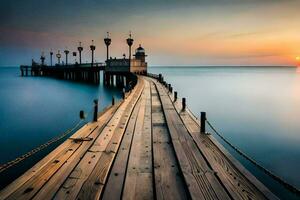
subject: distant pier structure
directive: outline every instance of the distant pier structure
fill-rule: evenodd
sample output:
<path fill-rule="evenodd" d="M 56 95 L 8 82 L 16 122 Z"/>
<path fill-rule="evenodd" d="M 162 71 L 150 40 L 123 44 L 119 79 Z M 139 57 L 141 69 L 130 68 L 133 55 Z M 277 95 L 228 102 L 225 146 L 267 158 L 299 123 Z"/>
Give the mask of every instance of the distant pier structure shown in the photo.
<path fill-rule="evenodd" d="M 72 53 L 73 57 L 79 56 L 79 62 L 71 63 L 69 55 L 70 51 L 66 48 L 63 52 L 65 59 L 62 58 L 63 55 L 59 51 L 55 55 L 51 49 L 50 56 L 50 66 L 45 64 L 45 59 L 44 52 L 40 58 L 41 62 L 38 63 L 32 60 L 32 66 L 24 65 L 20 65 L 21 76 L 45 76 L 68 80 L 77 81 L 96 84 L 100 84 L 100 71 L 103 71 L 103 83 L 107 86 L 115 86 L 129 88 L 136 84 L 136 78 L 135 74 L 147 74 L 147 66 L 145 50 L 141 45 L 135 50 L 134 58 L 131 58 L 131 48 L 134 41 L 130 33 L 129 37 L 126 41 L 129 47 L 128 58 L 124 53 L 122 58 L 111 58 L 109 52 L 109 47 L 112 41 L 108 32 L 104 40 L 106 47 L 106 62 L 97 62 L 94 60 L 96 47 L 93 40 L 90 46 L 91 56 L 91 63 L 82 63 L 82 53 L 84 49 L 80 41 L 78 48 L 78 55 L 76 51 Z M 57 59 L 57 63 L 53 66 L 53 53 Z"/>
<path fill-rule="evenodd" d="M 131 47 L 133 43 L 133 39 L 131 37 L 131 33 L 130 36 L 127 40 L 127 43 L 129 47 L 129 56 L 127 59 L 125 54 L 123 54 L 123 58 L 111 58 L 113 57 L 108 58 L 109 53 L 108 46 L 110 45 L 107 45 L 107 57 L 104 73 L 104 83 L 107 85 L 111 85 L 115 83 L 118 87 L 119 86 L 125 85 L 130 87 L 131 85 L 130 80 L 130 76 L 133 74 L 147 74 L 147 62 L 145 62 L 145 58 L 146 56 L 145 51 L 141 46 L 141 45 L 137 48 L 135 52 L 134 59 L 131 58 Z M 110 39 L 108 36 L 104 41 L 107 44 L 109 43 Z"/>

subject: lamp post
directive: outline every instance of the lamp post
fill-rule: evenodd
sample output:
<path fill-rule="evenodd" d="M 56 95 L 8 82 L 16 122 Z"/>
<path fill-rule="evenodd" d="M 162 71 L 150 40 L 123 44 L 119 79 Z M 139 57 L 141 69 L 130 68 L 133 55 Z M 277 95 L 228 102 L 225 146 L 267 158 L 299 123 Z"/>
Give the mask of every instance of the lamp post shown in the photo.
<path fill-rule="evenodd" d="M 44 53 L 43 51 L 40 58 L 41 60 L 41 65 L 44 66 L 45 56 L 44 57 Z"/>
<path fill-rule="evenodd" d="M 60 61 L 61 55 L 59 49 L 58 52 L 56 55 L 56 56 L 58 60 L 58 65 L 60 65 Z"/>
<path fill-rule="evenodd" d="M 111 43 L 111 38 L 109 38 L 109 32 L 107 32 L 107 36 L 108 37 L 104 38 L 104 42 L 106 46 L 107 53 L 105 54 L 107 54 L 106 59 L 107 61 L 109 58 L 109 47 Z"/>
<path fill-rule="evenodd" d="M 68 57 L 69 51 L 67 50 L 64 51 L 66 58 L 65 56 L 66 60 L 66 62 L 65 60 L 67 66 L 68 64 Z"/>
<path fill-rule="evenodd" d="M 52 61 L 53 53 L 51 49 L 50 54 L 50 65 L 52 66 L 53 65 Z"/>
<path fill-rule="evenodd" d="M 94 53 L 96 46 L 94 44 L 94 40 L 92 40 L 92 45 L 90 45 L 90 48 L 92 52 L 92 56 L 91 67 L 93 67 L 94 61 Z"/>
<path fill-rule="evenodd" d="M 79 44 L 79 48 L 78 46 L 79 56 L 79 62 L 81 65 L 81 53 L 83 50 L 83 48 L 80 41 Z"/>
<path fill-rule="evenodd" d="M 134 41 L 131 37 L 131 33 L 130 31 L 129 38 L 126 39 L 128 40 L 126 40 L 129 47 L 129 66 L 130 68 L 131 60 L 131 46 L 133 45 L 133 41 Z"/>

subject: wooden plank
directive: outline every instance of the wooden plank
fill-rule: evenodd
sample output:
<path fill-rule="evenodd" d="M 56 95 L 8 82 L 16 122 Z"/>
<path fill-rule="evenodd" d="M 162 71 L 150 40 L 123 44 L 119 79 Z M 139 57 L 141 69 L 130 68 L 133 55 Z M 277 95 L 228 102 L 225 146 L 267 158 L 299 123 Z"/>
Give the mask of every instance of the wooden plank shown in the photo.
<path fill-rule="evenodd" d="M 83 143 L 77 150 L 64 164 L 53 176 L 41 189 L 35 196 L 34 199 L 52 199 L 53 197 L 72 171 L 79 162 L 90 146 L 91 146 L 102 131 L 106 125 L 113 115 L 117 108 L 117 105 L 116 107 L 112 107 L 103 114 L 102 115 L 95 124 L 98 124 L 99 127 L 95 128 L 88 137 L 92 139 L 90 140 L 84 141 Z"/>
<path fill-rule="evenodd" d="M 152 159 L 151 120 L 151 107 L 150 90 L 150 86 L 148 82 L 146 82 L 141 101 L 141 107 L 138 116 L 139 121 L 137 121 L 133 138 L 132 145 L 130 152 L 127 170 L 124 186 L 123 199 L 153 199 L 153 192 Z"/>
<path fill-rule="evenodd" d="M 185 183 L 181 175 L 172 145 L 171 141 L 160 103 L 155 86 L 151 83 L 152 101 L 152 115 L 153 149 L 153 154 L 154 168 L 156 196 L 157 199 L 188 199 L 189 195 L 187 192 Z"/>
<path fill-rule="evenodd" d="M 81 189 L 84 184 L 88 179 L 92 172 L 95 168 L 101 157 L 102 157 L 111 137 L 112 137 L 112 133 L 116 130 L 117 126 L 124 111 L 124 107 L 126 107 L 129 105 L 134 106 L 134 101 L 133 104 L 131 100 L 133 97 L 137 99 L 139 95 L 143 86 L 143 82 L 139 81 L 137 87 L 133 90 L 131 94 L 123 104 L 122 104 L 114 115 L 112 120 L 109 122 L 100 135 L 94 143 L 89 149 L 86 155 L 82 159 L 65 182 L 56 195 L 54 199 L 75 199 L 78 195 Z"/>
<path fill-rule="evenodd" d="M 5 199 L 15 191 L 22 185 L 31 178 L 39 172 L 43 167 L 51 162 L 55 156 L 56 156 L 62 151 L 66 149 L 71 145 L 72 141 L 70 140 L 66 140 L 65 142 L 60 145 L 50 153 L 44 158 L 27 171 L 21 176 L 6 187 L 2 190 L 0 192 L 0 200 Z M 79 130 L 72 135 L 72 137 L 78 137 L 85 130 L 90 127 L 94 127 L 93 126 L 90 122 L 79 129 Z"/>
<path fill-rule="evenodd" d="M 122 191 L 125 178 L 128 160 L 134 131 L 139 109 L 140 109 L 140 104 L 141 100 L 139 100 L 132 114 L 128 123 L 128 125 L 120 147 L 118 152 L 114 163 L 104 190 L 103 197 L 102 199 L 105 200 L 121 199 Z"/>
<path fill-rule="evenodd" d="M 159 83 L 155 82 L 159 93 L 165 116 L 175 150 L 180 166 L 191 195 L 194 199 L 198 198 L 207 199 L 230 199 L 223 187 L 218 180 L 216 176 L 210 174 L 214 174 L 207 164 L 188 132 L 181 120 L 170 99 L 166 92 Z"/>
<path fill-rule="evenodd" d="M 138 90 L 128 97 L 127 101 L 125 101 L 120 110 L 120 116 L 118 116 L 118 111 L 114 117 L 119 122 L 116 124 L 111 124 L 111 130 L 114 126 L 116 131 L 111 131 L 107 130 L 103 133 L 109 136 L 109 138 L 114 138 L 107 144 L 107 148 L 104 149 L 100 158 L 97 162 L 95 167 L 91 173 L 85 181 L 77 197 L 79 199 L 99 199 L 101 195 L 103 190 L 103 186 L 105 183 L 110 169 L 113 161 L 115 157 L 116 151 L 112 150 L 116 145 L 116 150 L 119 146 L 122 138 L 124 132 L 131 113 L 140 95 L 144 85 L 139 85 Z M 98 149 L 92 149 L 93 152 Z M 112 136 L 116 134 L 117 136 L 114 137 Z M 113 134 L 109 133 L 113 132 Z M 102 144 L 97 144 L 100 145 Z"/>
<path fill-rule="evenodd" d="M 74 143 L 73 141 L 72 145 L 69 146 L 70 150 L 63 151 L 58 154 L 55 158 L 51 160 L 51 163 L 44 167 L 34 176 L 30 179 L 24 184 L 20 187 L 11 195 L 6 199 L 31 199 L 40 189 L 51 177 L 63 164 L 76 150 L 80 147 L 81 143 Z"/>
<path fill-rule="evenodd" d="M 82 142 L 75 142 L 71 140 L 67 140 L 65 144 L 64 143 L 64 148 L 45 165 L 43 165 L 43 167 L 39 169 L 37 173 L 29 179 L 22 185 L 18 188 L 17 188 L 15 192 L 6 198 L 8 199 L 14 199 L 18 198 L 27 199 L 31 199 L 40 189 L 52 176 L 66 161 L 77 149 L 81 146 Z M 94 124 L 89 127 L 85 127 L 85 129 L 81 129 L 75 136 L 86 137 L 90 134 L 91 130 L 91 128 L 90 127 L 94 127 Z"/>

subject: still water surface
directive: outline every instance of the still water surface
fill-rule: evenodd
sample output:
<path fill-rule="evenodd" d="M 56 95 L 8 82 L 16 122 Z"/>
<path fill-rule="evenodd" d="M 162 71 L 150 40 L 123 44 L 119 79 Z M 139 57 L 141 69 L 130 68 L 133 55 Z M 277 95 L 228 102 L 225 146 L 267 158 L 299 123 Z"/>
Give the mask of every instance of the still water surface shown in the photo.
<path fill-rule="evenodd" d="M 187 106 L 198 116 L 201 111 L 206 111 L 208 119 L 226 138 L 261 164 L 294 185 L 300 188 L 300 74 L 300 70 L 296 68 L 258 67 L 176 67 L 152 67 L 149 71 L 153 73 L 162 73 L 168 83 L 171 83 L 175 91 L 178 91 L 178 95 L 187 98 Z M 227 145 L 222 142 L 223 145 L 254 174 L 263 182 L 271 188 L 280 197 L 286 199 L 298 199 L 286 191 L 279 185 L 266 176 L 251 164 L 232 151 Z M 219 137 L 215 136 L 219 141 Z"/>

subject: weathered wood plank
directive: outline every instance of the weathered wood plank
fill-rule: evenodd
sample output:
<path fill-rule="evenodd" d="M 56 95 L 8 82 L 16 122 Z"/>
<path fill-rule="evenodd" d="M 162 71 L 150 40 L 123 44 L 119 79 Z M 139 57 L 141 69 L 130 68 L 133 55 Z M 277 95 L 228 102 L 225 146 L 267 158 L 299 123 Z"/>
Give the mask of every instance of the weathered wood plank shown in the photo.
<path fill-rule="evenodd" d="M 116 113 L 116 117 L 114 117 L 118 123 L 113 123 L 110 128 L 115 130 L 108 130 L 104 131 L 104 135 L 106 132 L 110 139 L 100 158 L 97 162 L 95 167 L 84 183 L 77 197 L 79 199 L 99 199 L 102 193 L 103 189 L 103 185 L 105 184 L 110 168 L 115 157 L 116 152 L 119 146 L 128 121 L 131 113 L 138 99 L 141 94 L 143 88 L 143 84 L 135 88 L 133 95 L 130 95 L 127 100 L 123 104 L 119 110 L 118 110 L 120 114 Z M 117 149 L 111 149 L 115 147 Z M 94 151 L 95 149 L 91 149 Z"/>
<path fill-rule="evenodd" d="M 181 175 L 172 145 L 165 119 L 162 110 L 160 101 L 157 95 L 157 92 L 155 87 L 152 82 L 151 86 L 152 98 L 152 115 L 153 149 L 154 171 L 155 180 L 156 198 L 159 199 L 188 199 L 189 195 L 187 192 L 185 183 Z"/>
<path fill-rule="evenodd" d="M 72 142 L 71 140 L 67 140 L 55 149 L 44 158 L 27 171 L 21 176 L 2 190 L 0 192 L 0 200 L 5 199 L 15 191 L 22 185 L 36 174 L 46 165 L 50 163 L 53 158 L 59 154 L 62 151 L 66 149 L 70 146 Z M 85 130 L 90 127 L 94 127 L 95 126 L 89 123 L 80 128 L 79 130 L 72 135 L 72 137 L 77 137 L 81 135 L 84 131 Z"/>
<path fill-rule="evenodd" d="M 129 121 L 120 147 L 116 156 L 116 158 L 106 184 L 105 187 L 102 200 L 106 200 L 121 199 L 122 195 L 122 191 L 125 178 L 128 160 L 134 131 L 139 109 L 140 109 L 140 104 L 141 100 L 139 100 L 139 101 L 134 109 Z"/>
<path fill-rule="evenodd" d="M 188 186 L 190 193 L 193 199 L 230 199 L 228 195 L 220 183 L 215 176 L 210 176 L 211 170 L 202 156 L 199 150 L 190 136 L 173 105 L 171 100 L 166 92 L 159 83 L 155 82 L 159 93 L 162 105 L 167 123 L 178 160 L 186 182 Z"/>
<path fill-rule="evenodd" d="M 151 125 L 151 107 L 150 90 L 150 86 L 148 82 L 146 82 L 141 101 L 141 107 L 138 116 L 139 121 L 137 121 L 133 138 L 132 145 L 130 152 L 127 171 L 124 186 L 123 199 L 153 199 L 153 192 L 152 159 L 152 148 Z"/>
<path fill-rule="evenodd" d="M 81 146 L 82 142 L 74 142 L 72 139 L 70 143 L 68 140 L 64 146 L 64 147 L 66 147 L 50 160 L 50 162 L 45 165 L 33 176 L 8 197 L 7 199 L 20 199 L 18 198 L 27 199 L 31 199 L 40 189 L 53 175 L 74 153 Z M 80 134 L 76 134 L 75 136 L 86 137 L 90 134 L 92 130 L 94 130 L 89 127 L 94 127 L 94 125 L 85 128 L 87 129 L 80 130 Z"/>
<path fill-rule="evenodd" d="M 70 150 L 68 150 L 60 152 L 58 156 L 51 160 L 51 163 L 44 167 L 39 172 L 20 187 L 11 195 L 6 199 L 31 199 L 40 189 L 51 177 L 64 163 L 81 145 L 81 143 L 74 143 L 69 146 Z"/>
<path fill-rule="evenodd" d="M 79 162 L 90 146 L 91 146 L 102 131 L 115 112 L 118 107 L 116 107 L 118 106 L 112 107 L 108 110 L 100 117 L 99 117 L 97 122 L 94 123 L 100 126 L 93 130 L 89 136 L 88 136 L 91 140 L 84 141 L 83 143 L 77 150 L 64 164 L 53 176 L 41 189 L 35 196 L 34 199 L 52 199 L 58 190 L 70 174 L 75 167 Z"/>

